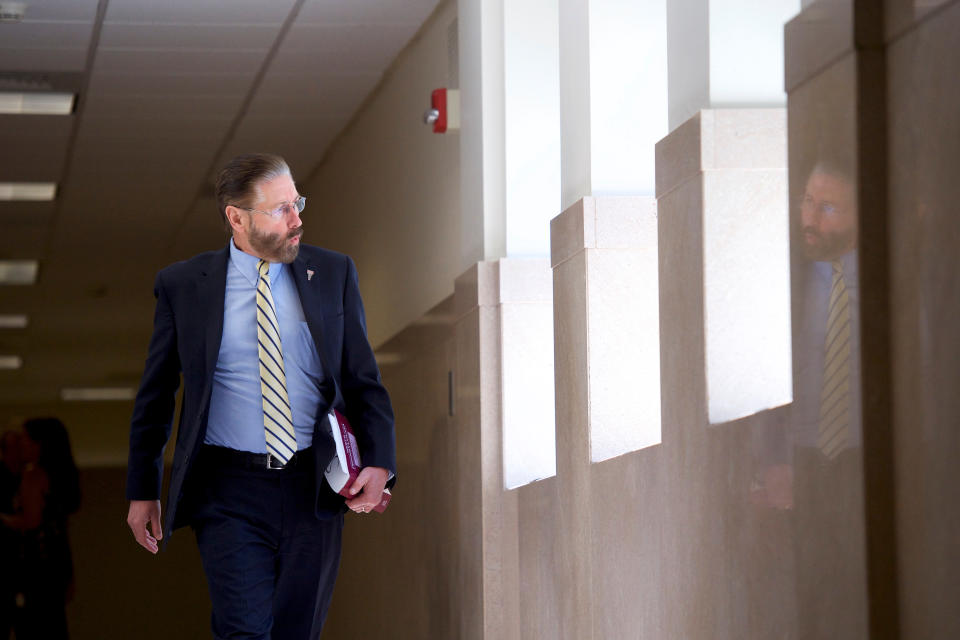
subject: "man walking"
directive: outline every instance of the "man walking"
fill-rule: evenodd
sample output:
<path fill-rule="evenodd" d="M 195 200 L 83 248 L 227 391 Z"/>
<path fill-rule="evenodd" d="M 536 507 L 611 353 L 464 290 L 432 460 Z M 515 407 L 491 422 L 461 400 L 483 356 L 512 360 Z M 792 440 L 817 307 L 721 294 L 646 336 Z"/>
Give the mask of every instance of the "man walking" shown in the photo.
<path fill-rule="evenodd" d="M 160 496 L 164 449 L 171 432 L 176 392 L 182 372 L 184 391 L 166 510 L 168 529 L 190 524 L 195 532 L 212 601 L 213 637 L 305 640 L 319 636 L 331 599 L 339 564 L 344 507 L 363 514 L 378 504 L 396 469 L 393 412 L 368 341 L 355 267 L 347 256 L 300 243 L 305 198 L 298 193 L 287 164 L 278 156 L 255 154 L 233 158 L 217 177 L 216 196 L 220 213 L 233 234 L 228 246 L 167 267 L 157 275 L 154 292 L 157 299 L 153 335 L 131 423 L 127 497 L 130 501 L 128 522 L 138 543 L 154 554 L 162 536 Z M 335 452 L 326 414 L 334 407 L 348 417 L 354 429 L 364 467 L 351 490 L 353 497 L 346 501 L 332 491 L 322 475 Z"/>

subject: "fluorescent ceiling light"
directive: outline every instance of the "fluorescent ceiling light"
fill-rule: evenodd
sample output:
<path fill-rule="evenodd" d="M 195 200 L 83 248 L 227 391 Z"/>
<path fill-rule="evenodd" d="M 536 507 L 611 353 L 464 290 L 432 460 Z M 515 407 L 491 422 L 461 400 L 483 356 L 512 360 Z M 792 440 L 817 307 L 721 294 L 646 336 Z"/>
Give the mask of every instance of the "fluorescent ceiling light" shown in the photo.
<path fill-rule="evenodd" d="M 71 115 L 76 95 L 70 93 L 52 93 L 30 92 L 26 93 L 0 92 L 0 114 L 47 115 Z"/>
<path fill-rule="evenodd" d="M 122 401 L 133 400 L 135 397 L 135 389 L 128 387 L 101 387 L 97 388 L 65 388 L 61 390 L 61 398 L 65 401 Z"/>
<path fill-rule="evenodd" d="M 18 369 L 22 367 L 23 362 L 21 356 L 9 355 L 0 355 L 0 369 L 7 370 Z"/>
<path fill-rule="evenodd" d="M 26 2 L 17 2 L 9 1 L 0 3 L 0 23 L 19 23 L 24 17 L 26 9 Z"/>
<path fill-rule="evenodd" d="M 0 284 L 17 285 L 30 285 L 35 284 L 37 278 L 38 264 L 37 260 L 0 260 Z"/>
<path fill-rule="evenodd" d="M 16 201 L 49 201 L 55 199 L 57 183 L 30 182 L 0 182 L 0 200 Z"/>
<path fill-rule="evenodd" d="M 0 315 L 0 329 L 18 329 L 27 327 L 28 323 L 28 317 L 23 314 L 8 314 L 4 315 Z"/>

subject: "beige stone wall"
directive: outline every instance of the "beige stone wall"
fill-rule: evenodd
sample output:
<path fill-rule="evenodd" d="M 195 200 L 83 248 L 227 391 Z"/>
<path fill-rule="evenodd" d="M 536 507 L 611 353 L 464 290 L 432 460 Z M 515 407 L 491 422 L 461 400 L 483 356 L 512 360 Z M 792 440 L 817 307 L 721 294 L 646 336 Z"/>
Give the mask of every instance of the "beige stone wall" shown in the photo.
<path fill-rule="evenodd" d="M 886 3 L 899 19 L 890 21 L 887 43 L 889 100 L 890 240 L 890 291 L 897 524 L 902 638 L 932 639 L 960 636 L 960 620 L 956 608 L 960 571 L 960 487 L 956 480 L 956 462 L 960 447 L 960 396 L 957 392 L 960 339 L 957 318 L 960 313 L 960 217 L 957 208 L 960 197 L 960 181 L 956 180 L 960 159 L 960 91 L 954 79 L 960 71 L 956 37 L 960 30 L 960 2 L 919 2 L 893 1 Z"/>
<path fill-rule="evenodd" d="M 351 522 L 350 529 L 378 541 L 389 530 L 404 548 L 383 560 L 392 598 L 406 601 L 408 633 L 394 626 L 392 637 L 525 638 L 736 638 L 877 637 L 940 638 L 957 636 L 957 491 L 953 476 L 960 408 L 954 391 L 960 347 L 956 329 L 960 229 L 957 216 L 958 104 L 949 64 L 960 2 L 889 2 L 886 38 L 860 49 L 853 38 L 854 8 L 848 3 L 813 3 L 790 28 L 787 77 L 791 98 L 787 125 L 778 134 L 789 138 L 791 168 L 787 185 L 749 206 L 786 210 L 802 195 L 810 167 L 829 153 L 856 177 L 860 204 L 871 202 L 870 189 L 889 194 L 889 209 L 860 210 L 865 309 L 877 309 L 877 296 L 889 295 L 889 316 L 870 314 L 859 322 L 867 341 L 860 356 L 874 390 L 879 368 L 890 374 L 892 412 L 888 417 L 870 395 L 863 400 L 863 442 L 851 447 L 851 464 L 825 472 L 807 451 L 780 486 L 763 474 L 780 461 L 772 437 L 798 429 L 793 405 L 764 410 L 736 421 L 710 424 L 707 370 L 710 303 L 705 254 L 718 197 L 706 187 L 701 119 L 661 166 L 686 177 L 661 190 L 658 212 L 661 419 L 659 443 L 593 463 L 590 367 L 603 366 L 590 349 L 590 249 L 568 246 L 572 228 L 583 243 L 583 203 L 554 222 L 554 247 L 566 253 L 553 267 L 557 475 L 513 490 L 502 489 L 499 300 L 484 296 L 483 280 L 494 268 L 485 262 L 461 277 L 456 298 L 398 335 L 396 345 L 416 334 L 414 354 L 394 359 L 383 368 L 398 409 L 402 461 L 398 500 L 381 522 Z M 871 91 L 861 83 L 879 68 L 890 87 L 887 120 L 861 101 Z M 750 157 L 722 169 L 742 185 L 779 169 Z M 889 173 L 876 178 L 877 158 L 868 135 L 878 122 L 887 128 Z M 446 451 L 443 488 L 424 478 L 419 466 L 435 450 Z M 793 248 L 794 357 L 799 356 L 797 289 L 805 262 Z M 885 432 L 890 434 L 895 468 L 881 466 Z M 410 572 L 404 551 L 431 565 L 422 573 Z M 889 264 L 875 234 L 887 224 Z M 895 547 L 871 546 L 891 539 L 884 519 L 894 522 Z M 804 565 L 839 556 L 842 566 Z M 877 46 L 887 53 L 886 66 L 875 66 Z M 885 263 L 889 279 L 877 277 L 876 262 Z M 889 350 L 876 338 L 889 328 Z M 430 418 L 410 422 L 418 407 Z M 337 602 L 356 587 L 339 587 Z M 361 550 L 349 548 L 345 568 Z M 744 141 L 732 135 L 727 152 Z M 336 607 L 332 620 L 349 615 Z M 359 578 L 345 573 L 343 585 Z M 840 617 L 823 614 L 834 606 Z"/>
<path fill-rule="evenodd" d="M 305 193 L 320 205 L 312 208 L 308 237 L 309 242 L 346 253 L 356 261 L 367 312 L 370 341 L 377 347 L 453 292 L 452 282 L 461 272 L 459 131 L 436 135 L 421 120 L 433 89 L 456 86 L 456 54 L 450 55 L 451 35 L 456 36 L 457 2 L 443 2 L 385 74 L 384 79 L 331 146 L 318 169 L 310 176 L 300 176 Z"/>
<path fill-rule="evenodd" d="M 366 518 L 347 514 L 341 570 L 324 638 L 458 638 L 461 618 L 477 608 L 473 603 L 461 603 L 461 546 L 480 549 L 480 531 L 462 531 L 457 508 L 463 499 L 457 485 L 459 478 L 474 477 L 463 464 L 458 447 L 461 439 L 449 410 L 448 377 L 455 366 L 456 350 L 451 319 L 453 313 L 451 296 L 381 348 L 381 372 L 393 400 L 397 421 L 398 479 L 394 500 L 384 515 L 376 514 Z"/>

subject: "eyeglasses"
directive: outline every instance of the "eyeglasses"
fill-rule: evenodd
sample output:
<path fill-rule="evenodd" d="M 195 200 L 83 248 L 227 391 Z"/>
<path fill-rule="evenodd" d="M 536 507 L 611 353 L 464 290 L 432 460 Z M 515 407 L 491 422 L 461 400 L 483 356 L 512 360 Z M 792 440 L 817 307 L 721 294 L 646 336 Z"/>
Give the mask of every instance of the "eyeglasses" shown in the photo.
<path fill-rule="evenodd" d="M 243 207 L 235 205 L 229 205 L 244 210 L 264 214 L 276 219 L 283 216 L 292 210 L 299 214 L 304 210 L 305 206 L 306 198 L 300 195 L 297 199 L 290 203 L 284 203 L 272 210 L 262 210 L 253 208 Z"/>
<path fill-rule="evenodd" d="M 832 217 L 838 214 L 837 206 L 832 203 L 827 201 L 818 201 L 808 194 L 800 201 L 800 209 L 816 210 L 820 214 L 827 217 Z"/>

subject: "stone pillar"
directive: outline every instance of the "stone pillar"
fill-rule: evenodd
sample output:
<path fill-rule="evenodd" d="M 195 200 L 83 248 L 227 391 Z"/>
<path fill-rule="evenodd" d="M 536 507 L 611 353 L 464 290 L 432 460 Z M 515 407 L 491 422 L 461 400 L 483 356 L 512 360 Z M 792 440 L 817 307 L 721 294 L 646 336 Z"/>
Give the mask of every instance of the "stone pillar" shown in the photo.
<path fill-rule="evenodd" d="M 578 349 L 584 350 L 585 362 L 572 373 L 573 379 L 564 379 L 563 395 L 580 394 L 590 403 L 585 425 L 590 446 L 588 460 L 598 462 L 660 442 L 660 406 L 656 204 L 652 197 L 585 197 L 551 222 L 554 293 L 564 298 L 555 300 L 556 366 Z M 564 419 L 558 405 L 558 418 Z M 562 329 L 566 338 L 558 338 Z"/>
<path fill-rule="evenodd" d="M 781 617 L 786 629 L 792 619 L 788 609 L 742 617 L 745 584 L 756 584 L 750 578 L 774 566 L 788 577 L 785 560 L 774 563 L 760 553 L 731 568 L 742 551 L 738 536 L 724 531 L 733 521 L 747 529 L 753 521 L 742 516 L 752 454 L 743 439 L 743 426 L 709 424 L 743 417 L 790 401 L 790 285 L 788 256 L 785 127 L 784 109 L 762 110 L 704 110 L 657 144 L 657 197 L 659 252 L 662 412 L 662 510 L 658 513 L 662 534 L 659 550 L 664 563 L 661 575 L 662 624 L 672 638 L 752 637 L 744 632 L 766 615 Z M 765 602 L 778 603 L 779 593 L 794 594 L 791 583 Z M 779 551 L 787 559 L 792 552 L 789 540 Z"/>
<path fill-rule="evenodd" d="M 454 337 L 456 348 L 454 418 L 458 434 L 458 499 L 460 542 L 460 638 L 514 639 L 520 636 L 517 494 L 506 490 L 507 484 L 520 485 L 554 474 L 551 285 L 547 260 L 504 260 L 478 263 L 456 279 L 454 299 L 455 314 Z"/>
<path fill-rule="evenodd" d="M 594 638 L 596 610 L 594 582 L 605 578 L 593 574 L 593 495 L 591 491 L 592 463 L 660 442 L 660 409 L 656 224 L 655 203 L 650 197 L 583 198 L 551 223 L 554 300 L 558 492 L 564 503 L 558 511 L 560 557 L 559 604 L 560 625 L 564 639 Z"/>
<path fill-rule="evenodd" d="M 667 295 L 681 287 L 697 287 L 691 295 L 702 296 L 702 333 L 706 373 L 705 390 L 709 422 L 726 422 L 790 402 L 792 397 L 789 250 L 786 159 L 786 122 L 784 109 L 747 109 L 739 110 L 703 110 L 657 144 L 657 194 L 661 228 L 662 286 Z M 680 270 L 699 269 L 702 275 L 686 282 L 673 279 Z M 682 250 L 687 259 L 671 267 L 675 252 Z M 665 229 L 675 229 L 665 237 Z"/>

